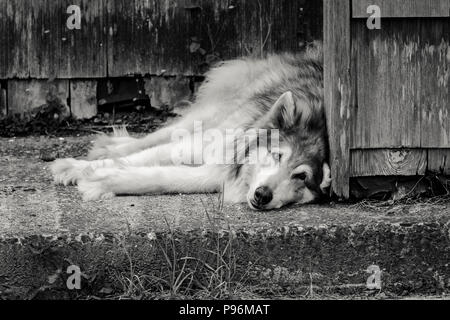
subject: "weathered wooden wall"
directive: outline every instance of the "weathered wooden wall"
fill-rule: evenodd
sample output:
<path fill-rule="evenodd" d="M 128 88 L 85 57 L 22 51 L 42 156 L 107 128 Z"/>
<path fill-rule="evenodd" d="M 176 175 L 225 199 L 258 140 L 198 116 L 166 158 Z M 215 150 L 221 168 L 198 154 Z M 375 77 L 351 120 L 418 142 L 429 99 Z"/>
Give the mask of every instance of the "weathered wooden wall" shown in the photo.
<path fill-rule="evenodd" d="M 363 18 L 367 17 L 367 9 L 369 6 L 376 5 L 381 9 L 381 17 L 386 18 L 395 17 L 395 18 L 418 17 L 448 17 L 450 14 L 450 0 L 357 0 L 352 2 L 352 16 L 355 18 Z"/>
<path fill-rule="evenodd" d="M 0 23 L 1 27 L 0 36 L 0 78 L 34 78 L 38 79 L 47 78 L 101 77 L 107 75 L 106 41 L 104 29 L 107 17 L 104 12 L 103 0 L 13 0 L 0 0 Z M 69 30 L 66 26 L 66 21 L 69 16 L 66 12 L 67 8 L 71 4 L 80 5 L 83 15 L 82 26 L 81 30 Z"/>
<path fill-rule="evenodd" d="M 370 30 L 365 27 L 365 20 L 355 20 L 352 25 L 353 35 L 352 42 L 358 53 L 356 60 L 357 102 L 351 148 L 373 148 L 422 147 L 432 148 L 449 147 L 450 140 L 450 18 L 436 18 L 431 20 L 427 19 L 382 19 L 383 26 L 381 30 Z"/>
<path fill-rule="evenodd" d="M 450 171 L 450 0 L 324 0 L 325 95 L 333 177 L 333 192 L 346 198 L 349 194 L 349 181 L 351 177 L 387 176 L 412 176 L 424 174 L 428 171 L 445 174 Z M 366 23 L 369 16 L 366 9 L 371 5 L 378 5 L 381 10 L 381 29 L 369 29 Z"/>
<path fill-rule="evenodd" d="M 139 0 L 0 0 L 0 79 L 21 78 L 83 78 L 114 77 L 138 74 L 192 75 L 201 73 L 215 57 L 223 59 L 244 55 L 281 51 L 298 51 L 305 40 L 321 39 L 321 1 L 307 0 L 159 0 L 155 1 Z M 67 7 L 72 4 L 80 6 L 82 15 L 81 30 L 70 30 L 66 27 Z"/>

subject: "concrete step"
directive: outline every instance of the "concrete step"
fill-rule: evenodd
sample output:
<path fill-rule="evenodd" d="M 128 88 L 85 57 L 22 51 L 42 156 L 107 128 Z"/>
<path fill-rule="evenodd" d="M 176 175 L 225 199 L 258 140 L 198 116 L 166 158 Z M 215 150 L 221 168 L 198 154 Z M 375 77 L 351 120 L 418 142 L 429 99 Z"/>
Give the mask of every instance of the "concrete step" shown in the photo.
<path fill-rule="evenodd" d="M 364 205 L 323 204 L 291 207 L 279 211 L 253 212 L 244 205 L 219 207 L 217 195 L 188 195 L 121 197 L 106 201 L 83 202 L 74 187 L 53 186 L 47 163 L 38 160 L 38 148 L 32 149 L 30 140 L 19 142 L 14 150 L 5 139 L 0 146 L 0 298 L 158 298 L 179 297 L 202 298 L 268 298 L 272 297 L 313 298 L 329 297 L 354 298 L 393 298 L 420 295 L 444 295 L 450 293 L 450 204 L 445 202 L 421 203 L 383 208 Z"/>

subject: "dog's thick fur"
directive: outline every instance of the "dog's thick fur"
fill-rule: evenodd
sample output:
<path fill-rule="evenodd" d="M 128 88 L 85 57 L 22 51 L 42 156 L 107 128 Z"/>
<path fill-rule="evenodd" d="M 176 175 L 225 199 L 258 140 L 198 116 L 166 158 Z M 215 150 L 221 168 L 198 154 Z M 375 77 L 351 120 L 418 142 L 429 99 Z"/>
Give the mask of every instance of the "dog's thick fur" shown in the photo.
<path fill-rule="evenodd" d="M 305 52 L 297 55 L 273 55 L 263 59 L 240 59 L 226 62 L 208 72 L 204 83 L 200 88 L 192 110 L 177 122 L 139 139 L 131 138 L 124 132 L 115 132 L 114 136 L 102 136 L 98 138 L 88 156 L 88 160 L 57 159 L 51 167 L 56 183 L 77 185 L 85 200 L 103 199 L 117 195 L 157 193 L 198 193 L 223 191 L 225 200 L 229 202 L 247 202 L 252 209 L 267 209 L 278 208 L 291 202 L 304 203 L 314 201 L 330 183 L 330 172 L 326 162 L 328 154 L 326 129 L 323 105 L 323 82 L 321 48 L 315 46 Z M 222 131 L 241 128 L 244 133 L 253 128 L 279 129 L 279 147 L 263 146 L 257 143 L 243 149 L 226 146 L 227 150 L 233 148 L 233 158 L 243 160 L 238 163 L 209 164 L 201 154 L 202 164 L 196 166 L 174 163 L 173 152 L 192 152 L 194 145 L 172 141 L 174 132 L 182 130 L 192 132 L 194 128 L 193 121 L 202 121 L 202 130 L 215 129 Z M 253 165 L 244 159 L 249 155 L 249 148 L 257 148 L 262 156 Z M 200 143 L 206 146 L 209 142 L 204 139 Z"/>

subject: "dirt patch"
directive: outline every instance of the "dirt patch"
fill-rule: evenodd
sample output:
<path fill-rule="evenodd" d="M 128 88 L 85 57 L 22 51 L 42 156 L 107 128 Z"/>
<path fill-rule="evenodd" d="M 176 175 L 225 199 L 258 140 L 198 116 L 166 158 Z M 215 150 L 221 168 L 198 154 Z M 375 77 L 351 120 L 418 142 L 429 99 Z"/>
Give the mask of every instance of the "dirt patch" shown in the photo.
<path fill-rule="evenodd" d="M 0 137 L 20 137 L 40 135 L 57 136 L 76 136 L 90 134 L 97 132 L 110 132 L 112 126 L 119 126 L 126 125 L 128 131 L 133 132 L 141 132 L 145 133 L 152 132 L 177 115 L 171 112 L 167 109 L 157 109 L 149 107 L 137 106 L 130 110 L 123 108 L 116 112 L 114 109 L 101 112 L 91 119 L 78 120 L 71 117 L 62 119 L 55 108 L 44 108 L 34 114 L 13 115 L 6 118 L 0 119 Z"/>

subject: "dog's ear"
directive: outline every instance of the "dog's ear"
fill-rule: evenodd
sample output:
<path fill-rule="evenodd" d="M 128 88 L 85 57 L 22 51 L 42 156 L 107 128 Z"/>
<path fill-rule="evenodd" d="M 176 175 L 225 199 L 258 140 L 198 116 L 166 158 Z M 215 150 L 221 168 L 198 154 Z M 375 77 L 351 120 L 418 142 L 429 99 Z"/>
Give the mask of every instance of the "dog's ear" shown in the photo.
<path fill-rule="evenodd" d="M 274 126 L 281 129 L 288 129 L 292 127 L 297 124 L 302 116 L 303 110 L 307 110 L 306 102 L 303 99 L 295 101 L 292 92 L 288 91 L 281 95 L 272 107 L 269 113 L 269 117 Z"/>

